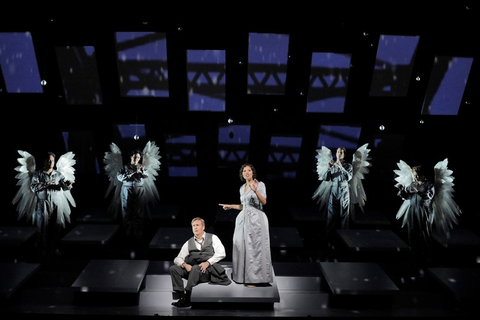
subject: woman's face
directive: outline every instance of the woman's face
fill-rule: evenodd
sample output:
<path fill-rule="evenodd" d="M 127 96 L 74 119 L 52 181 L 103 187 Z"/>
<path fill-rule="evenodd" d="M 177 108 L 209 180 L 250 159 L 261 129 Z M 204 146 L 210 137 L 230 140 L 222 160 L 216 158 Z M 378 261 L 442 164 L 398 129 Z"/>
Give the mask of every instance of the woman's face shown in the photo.
<path fill-rule="evenodd" d="M 249 166 L 245 166 L 243 169 L 243 178 L 246 180 L 251 180 L 253 176 L 253 172 L 251 167 Z"/>

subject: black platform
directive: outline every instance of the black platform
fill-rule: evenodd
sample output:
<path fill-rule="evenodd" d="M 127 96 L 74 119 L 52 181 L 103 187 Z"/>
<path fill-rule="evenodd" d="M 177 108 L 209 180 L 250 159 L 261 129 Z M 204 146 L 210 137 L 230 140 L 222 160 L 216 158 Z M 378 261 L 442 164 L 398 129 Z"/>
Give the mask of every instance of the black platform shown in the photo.
<path fill-rule="evenodd" d="M 16 248 L 20 246 L 32 237 L 36 232 L 36 227 L 32 226 L 33 227 L 23 226 L 0 226 L 0 248 Z"/>
<path fill-rule="evenodd" d="M 2 253 L 0 257 L 0 261 L 9 262 L 15 262 L 22 259 L 30 254 L 35 244 L 36 227 L 30 226 L 0 226 L 0 248 Z"/>
<path fill-rule="evenodd" d="M 464 228 L 453 228 L 450 232 L 450 236 L 448 237 L 443 233 L 441 233 L 435 230 L 432 232 L 432 236 L 439 244 L 445 248 L 461 248 L 480 249 L 480 237 L 475 234 L 469 230 Z"/>
<path fill-rule="evenodd" d="M 227 286 L 205 283 L 199 284 L 193 288 L 192 293 L 191 300 L 193 308 L 199 308 L 203 309 L 208 308 L 229 308 L 233 307 L 241 309 L 246 307 L 251 308 L 272 308 L 274 303 L 280 302 L 280 298 L 275 275 L 274 273 L 274 282 L 269 286 L 261 286 L 250 288 L 242 284 L 238 284 L 234 282 Z M 169 292 L 168 299 L 174 301 L 172 294 L 172 286 L 171 279 L 169 274 L 162 274 L 158 275 L 147 275 L 146 282 L 146 286 L 142 293 L 145 299 L 149 297 L 144 294 L 150 292 Z M 225 269 L 228 276 L 231 280 L 231 264 L 222 264 Z M 186 285 L 186 280 L 183 281 Z"/>
<path fill-rule="evenodd" d="M 428 270 L 433 277 L 447 289 L 451 292 L 451 293 L 459 302 L 467 304 L 473 304 L 477 305 L 480 300 L 480 268 L 468 267 L 463 267 L 459 268 L 429 268 Z"/>
<path fill-rule="evenodd" d="M 118 224 L 78 224 L 66 235 L 60 240 L 64 244 L 78 244 L 83 245 L 87 244 L 94 245 L 104 245 L 109 243 L 113 237 L 118 231 L 120 227 Z"/>
<path fill-rule="evenodd" d="M 330 288 L 331 294 L 330 305 L 337 307 L 349 307 L 353 306 L 372 307 L 391 307 L 393 300 L 393 294 L 399 290 L 395 284 L 377 263 L 349 262 L 321 262 L 320 266 L 326 282 Z"/>
<path fill-rule="evenodd" d="M 270 243 L 271 248 L 282 249 L 288 249 L 288 248 L 292 249 L 296 248 L 298 249 L 303 247 L 302 239 L 296 227 L 269 227 L 270 237 Z"/>
<path fill-rule="evenodd" d="M 397 252 L 404 251 L 410 251 L 410 246 L 391 230 L 389 229 L 349 229 L 345 230 L 337 230 L 337 233 L 349 250 L 356 251 L 393 251 Z"/>
<path fill-rule="evenodd" d="M 75 289 L 76 299 L 76 303 L 83 304 L 95 304 L 101 302 L 97 299 L 101 298 L 103 304 L 108 304 L 113 302 L 120 304 L 124 303 L 131 304 L 138 304 L 139 292 L 144 286 L 144 279 L 149 264 L 149 260 L 91 260 L 72 285 L 71 287 Z"/>
<path fill-rule="evenodd" d="M 22 262 L 16 263 L 9 263 L 0 263 L 0 297 L 2 300 L 8 298 L 21 288 L 24 283 L 37 272 L 40 267 L 40 263 L 26 263 Z"/>
<path fill-rule="evenodd" d="M 234 282 L 227 286 L 217 285 L 211 285 L 207 283 L 199 284 L 192 292 L 191 301 L 193 306 L 201 308 L 207 307 L 206 304 L 236 304 L 238 308 L 242 308 L 242 304 L 248 304 L 251 308 L 253 303 L 258 306 L 267 307 L 273 307 L 273 303 L 279 302 L 280 298 L 274 273 L 274 281 L 271 286 L 266 286 L 250 288 L 242 284 L 238 284 Z M 230 280 L 232 271 L 231 265 L 223 265 Z"/>
<path fill-rule="evenodd" d="M 80 223 L 113 223 L 115 222 L 115 218 L 113 213 L 109 212 L 103 208 L 101 207 L 92 207 L 87 209 L 82 213 L 82 214 L 77 217 L 76 221 Z"/>

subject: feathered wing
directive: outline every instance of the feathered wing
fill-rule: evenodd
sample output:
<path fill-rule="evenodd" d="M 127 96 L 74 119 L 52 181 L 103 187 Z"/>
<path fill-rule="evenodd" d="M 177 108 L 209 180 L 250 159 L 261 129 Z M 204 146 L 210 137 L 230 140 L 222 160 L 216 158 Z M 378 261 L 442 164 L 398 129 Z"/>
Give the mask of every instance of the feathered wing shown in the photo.
<path fill-rule="evenodd" d="M 57 205 L 57 222 L 63 227 L 65 227 L 65 222 L 70 222 L 71 206 L 76 208 L 76 203 L 71 193 L 71 190 L 64 190 L 60 189 L 59 191 L 52 193 L 54 203 Z M 74 153 L 70 151 L 64 154 L 59 157 L 56 163 L 56 170 L 62 174 L 65 178 L 67 180 L 74 184 L 75 181 L 75 170 L 73 166 L 76 164 L 76 160 L 74 158 Z"/>
<path fill-rule="evenodd" d="M 332 181 L 324 181 L 322 180 L 325 173 L 329 167 L 329 162 L 333 159 L 331 150 L 324 146 L 322 148 L 317 150 L 317 156 L 316 154 L 317 164 L 316 169 L 320 183 L 318 187 L 311 198 L 318 201 L 316 202 L 320 204 L 320 211 L 324 211 L 325 206 L 327 205 L 331 189 Z"/>
<path fill-rule="evenodd" d="M 105 153 L 103 161 L 105 165 L 104 168 L 109 180 L 109 184 L 105 194 L 105 199 L 113 191 L 112 198 L 108 208 L 108 211 L 113 213 L 116 220 L 121 208 L 121 200 L 120 196 L 122 183 L 117 178 L 117 174 L 123 166 L 123 162 L 121 150 L 113 141 L 110 145 L 110 151 Z"/>
<path fill-rule="evenodd" d="M 355 206 L 357 203 L 363 213 L 365 203 L 367 199 L 362 180 L 366 177 L 364 176 L 369 173 L 369 168 L 371 165 L 369 153 L 370 153 L 371 149 L 368 149 L 368 143 L 358 148 L 355 152 L 353 156 L 352 164 L 353 168 L 353 174 L 352 178 L 349 183 L 350 193 L 350 213 L 354 219 Z"/>
<path fill-rule="evenodd" d="M 448 237 L 454 224 L 458 224 L 457 218 L 462 213 L 459 207 L 453 198 L 454 186 L 453 179 L 454 181 L 453 171 L 448 168 L 448 158 L 447 158 L 437 163 L 434 168 L 434 179 L 435 195 L 433 199 L 433 213 L 429 220 L 429 225 L 434 227 L 439 231 L 443 233 Z"/>
<path fill-rule="evenodd" d="M 398 220 L 402 219 L 402 227 L 404 227 L 408 220 L 407 212 L 410 206 L 410 201 L 403 197 L 403 190 L 413 182 L 413 175 L 411 167 L 407 163 L 402 160 L 400 160 L 397 164 L 398 169 L 393 170 L 396 175 L 395 180 L 396 182 L 395 187 L 399 189 L 397 195 L 403 198 L 403 202 L 396 215 L 396 219 Z"/>
<path fill-rule="evenodd" d="M 34 192 L 30 189 L 31 181 L 36 169 L 36 165 L 35 158 L 29 153 L 18 149 L 18 152 L 21 157 L 17 159 L 19 166 L 15 167 L 15 171 L 17 171 L 15 178 L 18 179 L 16 184 L 19 188 L 12 201 L 13 205 L 17 204 L 18 220 L 19 220 L 25 216 L 27 221 L 31 220 L 33 225 L 35 221 L 34 217 L 37 198 Z"/>
<path fill-rule="evenodd" d="M 156 178 L 160 169 L 160 158 L 159 147 L 152 141 L 148 141 L 143 150 L 143 164 L 146 168 L 149 175 L 144 181 L 145 195 L 146 196 L 147 210 L 149 209 L 149 204 L 156 206 L 160 198 L 158 191 L 155 184 Z"/>

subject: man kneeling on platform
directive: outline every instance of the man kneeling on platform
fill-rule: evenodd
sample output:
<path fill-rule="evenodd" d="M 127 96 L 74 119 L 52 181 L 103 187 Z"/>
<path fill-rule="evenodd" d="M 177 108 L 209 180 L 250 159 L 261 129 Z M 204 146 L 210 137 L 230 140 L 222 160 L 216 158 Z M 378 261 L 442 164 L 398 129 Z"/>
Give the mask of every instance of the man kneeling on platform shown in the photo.
<path fill-rule="evenodd" d="M 194 236 L 184 243 L 178 255 L 174 260 L 174 264 L 170 268 L 170 272 L 173 290 L 173 299 L 180 299 L 171 305 L 179 307 L 191 307 L 190 299 L 193 287 L 200 283 L 204 283 L 208 282 L 212 284 L 228 285 L 232 282 L 228 277 L 224 269 L 218 262 L 224 259 L 226 256 L 225 248 L 219 237 L 214 234 L 205 232 L 205 222 L 201 217 L 192 218 L 191 225 Z M 188 280 L 185 289 L 183 279 Z"/>

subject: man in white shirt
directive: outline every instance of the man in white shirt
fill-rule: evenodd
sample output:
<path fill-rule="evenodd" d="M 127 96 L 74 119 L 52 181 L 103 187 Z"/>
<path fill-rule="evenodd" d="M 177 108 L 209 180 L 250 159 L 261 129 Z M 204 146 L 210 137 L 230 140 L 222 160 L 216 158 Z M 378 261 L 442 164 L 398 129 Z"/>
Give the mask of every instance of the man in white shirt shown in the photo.
<path fill-rule="evenodd" d="M 171 304 L 177 307 L 191 307 L 190 298 L 193 287 L 200 283 L 209 282 L 213 284 L 229 285 L 231 281 L 226 274 L 225 270 L 218 262 L 222 260 L 226 257 L 225 249 L 220 239 L 214 234 L 205 232 L 205 222 L 201 217 L 192 218 L 191 225 L 194 236 L 185 242 L 170 269 L 174 298 L 179 298 L 179 300 Z M 187 279 L 187 284 L 184 289 L 183 279 Z"/>

